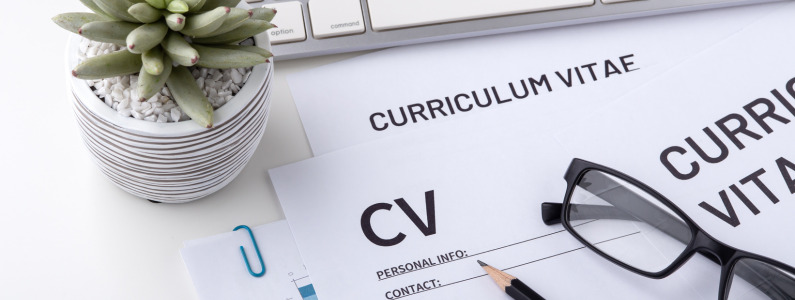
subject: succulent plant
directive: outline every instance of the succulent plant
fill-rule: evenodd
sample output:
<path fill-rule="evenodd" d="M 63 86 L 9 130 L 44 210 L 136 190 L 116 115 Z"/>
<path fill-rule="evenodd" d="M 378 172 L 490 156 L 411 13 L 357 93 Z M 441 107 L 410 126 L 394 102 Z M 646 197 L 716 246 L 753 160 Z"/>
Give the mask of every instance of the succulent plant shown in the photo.
<path fill-rule="evenodd" d="M 257 8 L 248 10 L 236 7 L 240 0 L 79 0 L 95 13 L 66 13 L 55 16 L 52 20 L 63 28 L 95 41 L 118 44 L 126 47 L 126 49 L 89 58 L 80 63 L 72 72 L 73 76 L 83 79 L 97 79 L 139 73 L 137 91 L 141 101 L 153 96 L 167 85 L 174 99 L 187 115 L 202 126 L 210 128 L 213 122 L 213 108 L 186 67 L 195 65 L 203 67 L 220 69 L 250 67 L 268 61 L 272 54 L 266 50 L 256 46 L 241 46 L 239 42 L 275 26 L 270 23 L 277 11 L 269 8 Z"/>

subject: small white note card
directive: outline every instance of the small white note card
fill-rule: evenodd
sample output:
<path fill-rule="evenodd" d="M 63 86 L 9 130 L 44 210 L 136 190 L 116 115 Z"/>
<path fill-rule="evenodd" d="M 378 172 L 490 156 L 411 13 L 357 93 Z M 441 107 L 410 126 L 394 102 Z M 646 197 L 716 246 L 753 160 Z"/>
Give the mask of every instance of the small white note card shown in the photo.
<path fill-rule="evenodd" d="M 314 289 L 304 266 L 287 222 L 283 220 L 251 228 L 267 271 L 261 278 L 250 275 L 239 247 L 244 247 L 253 272 L 258 273 L 261 269 L 249 232 L 244 229 L 186 242 L 181 252 L 184 261 L 201 300 L 224 299 L 255 300 L 317 300 Z"/>

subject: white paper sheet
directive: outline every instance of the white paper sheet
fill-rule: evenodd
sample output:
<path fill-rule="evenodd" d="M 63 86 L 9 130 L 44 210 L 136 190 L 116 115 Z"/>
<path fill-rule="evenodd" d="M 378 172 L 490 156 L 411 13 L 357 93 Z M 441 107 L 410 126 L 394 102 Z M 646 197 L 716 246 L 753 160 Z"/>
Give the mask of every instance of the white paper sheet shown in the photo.
<path fill-rule="evenodd" d="M 795 26 L 795 5 L 789 4 L 786 8 L 754 24 L 678 67 L 585 120 L 564 130 L 556 136 L 573 155 L 620 170 L 644 182 L 674 202 L 710 234 L 731 245 L 795 265 L 794 244 L 790 237 L 795 224 L 792 216 L 795 211 L 795 184 L 791 181 L 795 174 L 795 166 L 785 162 L 795 162 L 795 96 L 795 63 L 791 30 Z M 726 157 L 711 163 L 705 162 L 685 140 L 689 137 L 711 157 L 718 158 L 721 151 L 704 130 L 708 128 L 725 147 Z M 747 123 L 746 128 L 754 137 L 739 132 L 736 145 L 720 128 L 718 123 L 723 124 L 731 131 L 738 129 L 741 121 Z M 772 107 L 774 114 L 756 121 L 746 106 L 761 117 Z M 720 196 L 723 191 L 737 218 L 733 218 Z M 720 215 L 725 215 L 726 221 L 702 207 L 703 203 L 715 208 Z M 748 198 L 758 214 L 740 200 L 740 194 Z M 680 147 L 679 152 L 663 153 L 671 147 Z M 673 172 L 664 166 L 662 161 L 670 161 Z M 698 164 L 699 172 L 693 173 L 692 161 Z M 732 192 L 732 185 L 742 193 Z M 678 174 L 685 179 L 677 179 L 674 174 Z M 773 198 L 765 195 L 766 188 Z M 774 89 L 783 100 L 777 98 Z"/>
<path fill-rule="evenodd" d="M 475 262 L 479 259 L 509 271 L 549 299 L 711 299 L 716 297 L 716 276 L 705 276 L 718 269 L 701 258 L 693 259 L 697 275 L 691 278 L 676 275 L 663 280 L 647 279 L 624 270 L 587 250 L 559 226 L 545 226 L 540 217 L 540 203 L 548 201 L 561 201 L 565 188 L 562 176 L 571 158 L 546 132 L 549 128 L 543 119 L 526 120 L 522 113 L 485 116 L 483 124 L 449 122 L 425 131 L 378 140 L 272 170 L 270 175 L 320 299 L 509 299 Z M 393 246 L 379 246 L 399 237 L 401 232 L 405 237 Z M 432 190 L 433 212 L 430 219 L 427 198 Z M 361 225 L 368 220 L 372 228 L 371 238 L 367 237 L 369 225 Z M 627 233 L 618 232 L 603 239 L 607 240 Z M 399 207 L 402 201 L 411 209 Z M 417 224 L 410 218 L 415 213 Z"/>
<path fill-rule="evenodd" d="M 257 273 L 261 270 L 248 232 L 244 229 L 186 242 L 181 254 L 200 298 L 206 300 L 212 299 L 289 300 L 318 300 L 316 296 L 286 220 L 251 228 L 266 267 L 266 273 L 261 277 L 254 277 L 249 274 L 240 251 L 239 247 L 244 246 L 253 271 Z"/>
<path fill-rule="evenodd" d="M 564 112 L 573 107 L 579 108 L 608 99 L 614 99 L 671 67 L 679 61 L 736 32 L 752 21 L 778 8 L 782 4 L 772 4 L 584 25 L 389 49 L 290 76 L 288 81 L 314 154 L 319 155 L 353 145 L 450 121 L 463 122 L 479 122 L 477 116 L 489 113 L 500 114 L 510 111 L 521 111 L 528 119 L 547 118 L 539 112 L 551 110 Z M 475 106 L 472 97 L 458 99 L 463 110 L 473 104 L 473 109 L 466 112 L 457 108 L 454 101 L 457 95 L 462 93 L 471 94 L 474 90 L 485 107 Z M 401 126 L 389 125 L 382 131 L 374 130 L 390 123 L 389 110 L 393 112 L 397 124 L 403 123 L 401 107 L 407 115 L 406 124 Z M 537 96 L 532 90 L 530 78 L 541 82 L 543 74 L 547 76 L 548 84 L 536 86 Z M 523 97 L 522 80 L 530 95 L 522 99 L 513 95 L 509 83 L 513 83 L 518 95 Z M 620 58 L 629 55 L 623 62 L 633 62 L 627 69 L 636 71 L 626 72 Z M 491 104 L 486 106 L 484 87 L 490 92 Z M 611 76 L 605 76 L 605 59 L 616 67 L 607 66 Z M 493 97 L 492 86 L 498 92 L 501 104 Z M 592 77 L 587 65 L 595 62 Z M 415 112 L 423 111 L 412 118 L 409 109 Z M 570 89 L 564 82 L 572 81 Z"/>

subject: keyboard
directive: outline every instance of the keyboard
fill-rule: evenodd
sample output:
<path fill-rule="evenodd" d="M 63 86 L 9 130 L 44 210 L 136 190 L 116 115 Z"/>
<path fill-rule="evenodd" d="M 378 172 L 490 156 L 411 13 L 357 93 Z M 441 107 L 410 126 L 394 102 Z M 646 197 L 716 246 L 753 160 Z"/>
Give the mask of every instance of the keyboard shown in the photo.
<path fill-rule="evenodd" d="M 278 27 L 266 31 L 270 38 L 274 55 L 279 60 L 284 60 L 437 41 L 605 21 L 732 6 L 781 1 L 777 0 L 484 0 L 285 0 L 245 0 L 253 6 L 263 6 L 273 8 L 278 11 L 273 21 Z"/>

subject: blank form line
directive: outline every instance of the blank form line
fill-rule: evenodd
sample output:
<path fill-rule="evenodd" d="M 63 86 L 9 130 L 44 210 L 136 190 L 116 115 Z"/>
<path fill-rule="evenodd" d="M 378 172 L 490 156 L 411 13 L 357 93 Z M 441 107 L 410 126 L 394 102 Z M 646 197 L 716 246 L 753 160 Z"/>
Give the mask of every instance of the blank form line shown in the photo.
<path fill-rule="evenodd" d="M 501 270 L 505 271 L 533 263 L 559 256 L 586 248 L 585 245 L 577 248 L 552 255 L 510 267 Z M 468 281 L 474 279 L 486 276 L 488 275 L 486 274 L 476 276 L 472 277 L 449 283 L 440 286 L 435 288 L 426 290 L 416 293 L 410 295 L 406 295 L 399 298 L 403 298 L 408 297 L 422 292 L 439 289 L 440 288 L 449 286 Z M 595 243 L 594 245 L 612 241 L 640 233 L 640 231 L 635 232 L 612 238 Z M 579 225 L 586 224 L 584 223 Z"/>
<path fill-rule="evenodd" d="M 542 258 L 538 259 L 511 267 L 503 269 L 503 271 L 504 271 L 516 268 L 522 266 L 526 265 L 540 261 L 555 257 L 572 252 L 586 248 L 584 247 L 585 246 L 581 247 L 570 250 L 556 254 Z"/>
<path fill-rule="evenodd" d="M 640 231 L 638 231 L 633 233 L 632 233 L 621 236 L 614 238 L 602 241 L 595 243 L 594 244 L 594 245 L 611 241 L 622 238 L 636 234 L 640 233 Z"/>
<path fill-rule="evenodd" d="M 392 299 L 398 299 L 407 297 L 415 295 L 420 293 L 429 291 L 438 289 L 443 287 L 446 285 L 441 285 L 439 286 L 434 288 L 428 289 L 423 290 L 415 293 L 405 295 L 397 297 L 393 297 Z"/>
<path fill-rule="evenodd" d="M 534 240 L 549 236 L 566 231 L 565 229 L 547 234 L 522 241 L 512 244 L 488 250 L 471 255 L 471 256 L 475 256 L 494 251 L 524 243 Z M 573 226 L 574 227 L 575 227 L 587 224 L 598 220 L 599 219 L 596 219 L 586 222 Z"/>
<path fill-rule="evenodd" d="M 452 260 L 422 268 L 413 269 L 396 275 L 382 278 L 379 278 L 378 281 L 382 281 L 421 270 L 428 269 L 445 264 L 462 260 L 467 258 L 472 257 L 502 249 L 513 246 L 528 242 L 545 237 L 567 231 L 565 229 L 553 232 L 543 235 L 535 237 L 522 241 L 507 245 L 484 251 L 461 258 L 460 259 Z M 587 224 L 599 220 L 595 219 L 573 226 L 575 227 Z"/>

